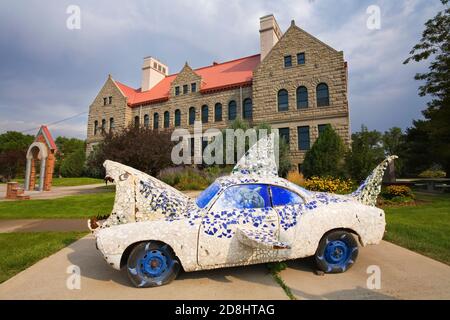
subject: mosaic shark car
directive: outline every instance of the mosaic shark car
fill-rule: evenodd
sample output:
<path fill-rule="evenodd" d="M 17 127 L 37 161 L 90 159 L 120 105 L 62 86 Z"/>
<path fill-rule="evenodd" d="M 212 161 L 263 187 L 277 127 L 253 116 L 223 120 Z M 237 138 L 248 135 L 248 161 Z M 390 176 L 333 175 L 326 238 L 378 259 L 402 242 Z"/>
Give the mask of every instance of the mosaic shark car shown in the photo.
<path fill-rule="evenodd" d="M 382 177 L 387 166 L 396 156 L 390 156 L 383 161 L 353 194 L 341 195 L 309 191 L 278 176 L 273 150 L 273 135 L 258 141 L 237 164 L 229 176 L 220 177 L 194 200 L 156 178 L 114 161 L 105 161 L 106 176 L 116 184 L 116 196 L 112 214 L 105 220 L 97 223 L 87 222 L 91 226 L 98 227 L 93 230 L 98 248 L 107 262 L 115 269 L 125 268 L 132 283 L 137 287 L 150 287 L 164 285 L 175 279 L 181 267 L 187 272 L 209 269 L 288 260 L 311 256 L 315 257 L 317 268 L 327 273 L 337 273 L 346 271 L 354 264 L 358 255 L 358 239 L 362 246 L 377 244 L 381 241 L 385 228 L 385 216 L 383 210 L 375 207 L 376 198 L 380 191 Z"/>

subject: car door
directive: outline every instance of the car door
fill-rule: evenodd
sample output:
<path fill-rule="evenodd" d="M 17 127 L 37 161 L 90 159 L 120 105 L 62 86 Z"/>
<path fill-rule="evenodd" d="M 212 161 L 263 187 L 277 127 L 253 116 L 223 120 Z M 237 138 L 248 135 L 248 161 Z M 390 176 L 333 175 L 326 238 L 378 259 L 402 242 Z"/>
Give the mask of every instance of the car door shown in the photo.
<path fill-rule="evenodd" d="M 301 212 L 301 208 L 305 201 L 302 196 L 290 189 L 278 186 L 271 185 L 270 189 L 272 200 L 272 204 L 274 209 L 277 213 L 279 221 L 279 241 L 287 244 L 293 247 L 296 245 L 302 245 L 296 243 L 295 239 L 297 223 L 300 217 Z"/>
<path fill-rule="evenodd" d="M 278 216 L 271 204 L 268 186 L 263 184 L 245 184 L 230 186 L 222 192 L 203 218 L 199 232 L 198 262 L 202 267 L 209 266 L 238 264 L 240 263 L 251 262 L 258 258 L 255 254 L 255 248 L 240 241 L 237 235 L 241 227 L 251 231 L 268 230 L 273 231 L 278 237 Z"/>

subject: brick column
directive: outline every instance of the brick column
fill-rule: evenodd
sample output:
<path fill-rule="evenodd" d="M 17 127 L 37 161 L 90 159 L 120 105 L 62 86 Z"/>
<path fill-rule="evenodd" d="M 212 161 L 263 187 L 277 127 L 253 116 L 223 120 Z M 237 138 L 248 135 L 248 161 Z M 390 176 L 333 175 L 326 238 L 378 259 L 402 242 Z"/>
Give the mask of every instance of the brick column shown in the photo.
<path fill-rule="evenodd" d="M 35 160 L 34 158 L 32 159 L 31 160 L 30 176 L 28 190 L 29 190 L 33 191 L 35 187 L 36 177 Z"/>

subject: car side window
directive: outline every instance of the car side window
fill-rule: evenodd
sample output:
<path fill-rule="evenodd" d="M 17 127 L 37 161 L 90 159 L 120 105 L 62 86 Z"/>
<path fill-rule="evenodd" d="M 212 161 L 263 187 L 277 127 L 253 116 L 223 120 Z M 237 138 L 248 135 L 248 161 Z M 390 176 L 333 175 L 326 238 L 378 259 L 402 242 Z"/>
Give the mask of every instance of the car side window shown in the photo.
<path fill-rule="evenodd" d="M 296 193 L 284 188 L 276 186 L 271 186 L 272 200 L 273 206 L 278 206 L 291 205 L 300 204 L 304 203 L 304 201 L 302 197 L 301 197 L 297 194 Z"/>
<path fill-rule="evenodd" d="M 227 188 L 219 198 L 214 205 L 214 210 L 246 209 L 255 208 L 263 208 L 270 207 L 270 200 L 267 185 L 257 184 L 249 184 L 247 185 L 238 185 Z"/>

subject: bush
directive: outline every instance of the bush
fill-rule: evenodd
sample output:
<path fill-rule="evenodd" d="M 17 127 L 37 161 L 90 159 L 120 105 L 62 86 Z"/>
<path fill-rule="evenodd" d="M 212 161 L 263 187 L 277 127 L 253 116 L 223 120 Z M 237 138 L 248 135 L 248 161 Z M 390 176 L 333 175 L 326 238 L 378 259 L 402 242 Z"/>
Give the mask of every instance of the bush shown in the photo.
<path fill-rule="evenodd" d="M 344 179 L 328 177 L 324 178 L 317 177 L 313 177 L 306 180 L 300 185 L 309 190 L 314 191 L 335 193 L 344 194 L 352 192 L 356 187 L 353 181 L 349 179 Z"/>
<path fill-rule="evenodd" d="M 191 167 L 176 167 L 172 168 L 167 168 L 161 171 L 158 177 L 160 180 L 180 190 L 202 190 L 208 187 L 212 181 L 210 179 L 206 173 L 199 170 L 199 169 Z"/>
<path fill-rule="evenodd" d="M 79 149 L 70 154 L 70 155 L 61 162 L 61 168 L 60 166 L 61 175 L 64 177 L 79 177 L 83 175 L 84 171 L 85 156 L 85 152 L 84 149 Z"/>
<path fill-rule="evenodd" d="M 290 171 L 288 174 L 286 179 L 291 182 L 298 185 L 303 185 L 305 180 L 302 174 L 296 171 Z"/>
<path fill-rule="evenodd" d="M 98 145 L 88 158 L 87 164 L 89 174 L 93 176 L 104 176 L 103 162 L 106 160 L 116 161 L 156 177 L 161 170 L 168 167 L 172 164 L 171 157 L 172 148 L 174 144 L 171 140 L 171 132 L 166 130 L 162 131 L 154 130 L 142 127 L 138 128 L 130 127 L 122 131 L 105 135 L 104 140 Z"/>
<path fill-rule="evenodd" d="M 398 202 L 402 199 L 414 199 L 414 194 L 413 194 L 411 189 L 408 187 L 404 185 L 391 185 L 383 189 L 381 194 L 384 199 L 390 200 Z"/>
<path fill-rule="evenodd" d="M 439 168 L 431 168 L 421 172 L 418 176 L 421 178 L 445 178 L 447 173 Z"/>
<path fill-rule="evenodd" d="M 344 173 L 343 166 L 344 168 L 344 161 L 345 147 L 341 138 L 333 129 L 329 124 L 313 145 L 311 149 L 306 152 L 305 158 L 302 171 L 305 177 L 320 176 L 342 176 Z"/>

